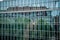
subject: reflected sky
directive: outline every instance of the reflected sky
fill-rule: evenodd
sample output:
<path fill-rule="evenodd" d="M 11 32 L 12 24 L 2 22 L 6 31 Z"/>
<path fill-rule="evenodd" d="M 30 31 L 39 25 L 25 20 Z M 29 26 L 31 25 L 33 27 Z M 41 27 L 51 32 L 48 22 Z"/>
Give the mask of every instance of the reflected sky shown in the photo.
<path fill-rule="evenodd" d="M 36 0 L 38 1 L 34 0 L 15 0 L 11 1 L 4 1 L 0 2 L 1 5 L 0 6 L 1 7 L 0 10 L 5 10 L 9 7 L 14 7 L 18 6 L 19 7 L 26 6 L 35 7 L 46 6 L 48 8 L 60 7 L 60 5 L 59 7 L 60 2 L 56 2 L 56 3 L 53 1 L 59 1 L 57 0 Z M 55 10 L 52 12 L 52 16 L 60 15 L 58 14 L 59 12 Z"/>
<path fill-rule="evenodd" d="M 53 12 L 52 10 L 52 16 L 55 16 L 60 15 L 60 12 L 58 10 L 54 10 Z"/>
<path fill-rule="evenodd" d="M 0 0 L 0 1 L 4 1 L 2 0 Z"/>
<path fill-rule="evenodd" d="M 43 0 L 45 1 L 41 0 L 36 0 L 38 1 L 34 0 L 16 0 L 12 1 L 2 1 L 0 7 L 1 5 L 1 10 L 3 10 L 4 8 L 4 10 L 8 8 L 8 7 L 12 7 L 19 6 L 19 7 L 26 6 L 36 7 L 45 6 L 48 8 L 58 7 L 59 2 L 56 2 L 55 4 L 54 0 Z M 57 1 L 58 1 L 59 0 L 57 0 Z"/>

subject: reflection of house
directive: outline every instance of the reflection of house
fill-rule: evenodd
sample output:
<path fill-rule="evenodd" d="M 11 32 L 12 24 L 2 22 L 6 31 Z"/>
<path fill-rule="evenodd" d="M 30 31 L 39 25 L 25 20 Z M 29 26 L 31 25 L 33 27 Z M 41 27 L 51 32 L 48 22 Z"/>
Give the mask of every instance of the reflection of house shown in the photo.
<path fill-rule="evenodd" d="M 51 11 L 50 10 L 49 11 L 47 10 L 48 8 L 45 7 L 10 7 L 6 10 L 6 12 L 5 11 L 4 12 L 1 12 L 1 15 L 4 15 L 4 16 L 0 16 L 6 18 L 5 21 L 7 20 L 7 18 L 10 18 L 8 19 L 10 24 L 8 25 L 9 27 L 12 26 L 11 24 L 12 24 L 12 21 L 14 21 L 15 24 L 13 25 L 13 28 L 11 27 L 13 29 L 17 30 L 17 31 L 13 32 L 11 35 L 13 36 L 12 34 L 15 33 L 14 36 L 21 37 L 27 40 L 29 40 L 29 36 L 32 36 L 30 40 L 34 38 L 38 39 L 36 38 L 37 36 L 34 35 L 37 35 L 37 31 L 36 31 L 37 29 L 36 28 L 37 28 L 37 26 L 35 26 L 36 24 L 35 23 L 37 23 L 38 25 L 42 25 L 42 24 L 38 24 L 37 21 L 39 21 L 40 19 L 43 19 L 45 22 L 47 22 L 47 23 L 51 23 Z M 22 32 L 23 32 L 23 36 L 19 36 L 20 32 L 18 30 L 23 30 Z M 25 18 L 27 18 L 31 20 L 31 22 L 30 23 L 27 23 L 28 20 L 24 20 Z M 18 26 L 18 24 L 20 24 L 20 22 L 25 24 L 23 26 Z M 32 33 L 32 31 L 35 31 L 34 34 Z M 4 33 L 5 35 L 7 35 L 7 32 Z M 22 27 L 21 29 L 18 28 L 18 27 Z M 29 34 L 31 30 L 31 35 Z M 24 26 L 27 23 L 27 26 Z M 44 23 L 43 25 L 45 25 Z M 15 32 L 17 32 L 16 34 Z M 42 37 L 40 39 L 42 39 Z M 17 20 L 14 20 L 17 19 Z M 15 22 L 18 21 L 18 22 Z M 41 30 L 38 30 L 41 31 Z M 23 18 L 21 19 L 21 18 Z M 11 21 L 11 20 L 13 20 Z M 43 23 L 43 21 L 42 22 Z M 20 19 L 19 19 L 20 18 Z M 3 20 L 4 21 L 4 20 Z M 21 20 L 21 21 L 20 21 Z M 23 21 L 22 20 L 23 20 Z M 11 21 L 11 22 L 10 22 Z M 25 21 L 26 21 L 26 22 Z M 6 22 L 7 23 L 7 22 Z M 25 23 L 24 22 L 25 22 Z M 9 26 L 10 25 L 10 26 Z M 16 27 L 17 26 L 17 27 Z M 16 28 L 15 27 L 16 27 Z M 10 30 L 11 30 L 11 29 Z M 33 35 L 32 34 L 33 34 Z M 44 34 L 43 34 L 44 35 Z M 35 36 L 35 37 L 34 36 Z"/>
<path fill-rule="evenodd" d="M 11 7 L 7 8 L 7 11 L 17 11 L 21 10 L 19 11 L 30 10 L 38 10 L 45 9 L 49 9 L 43 6 L 41 7 L 30 7 L 26 6 L 24 7 Z"/>

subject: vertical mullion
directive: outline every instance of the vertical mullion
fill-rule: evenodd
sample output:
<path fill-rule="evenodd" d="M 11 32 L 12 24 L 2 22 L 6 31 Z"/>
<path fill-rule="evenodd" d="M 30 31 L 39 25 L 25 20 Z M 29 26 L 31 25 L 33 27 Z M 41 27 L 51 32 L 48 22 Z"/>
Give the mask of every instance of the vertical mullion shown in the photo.
<path fill-rule="evenodd" d="M 26 34 L 25 31 L 26 31 L 25 26 L 27 22 L 25 22 L 26 18 L 25 20 L 25 13 L 23 13 L 24 17 L 23 16 L 24 20 L 23 23 L 24 21 L 23 27 L 23 40 L 27 40 L 26 39 L 24 36 Z"/>
<path fill-rule="evenodd" d="M 3 37 L 2 36 L 3 39 L 4 40 L 4 26 L 3 28 L 4 24 L 3 22 L 2 30 L 3 32 L 2 31 Z M 4 22 L 4 18 L 2 13 L 2 19 Z"/>
<path fill-rule="evenodd" d="M 50 15 L 49 14 L 50 22 L 49 27 L 50 25 L 49 29 L 50 33 L 49 31 L 49 39 L 50 39 L 52 34 L 51 29 L 52 31 L 51 26 L 51 21 L 52 17 L 51 19 L 52 15 L 51 17 L 51 11 L 49 11 Z"/>
<path fill-rule="evenodd" d="M 23 30 L 24 25 L 23 27 L 24 23 L 24 14 L 22 13 L 23 20 L 22 29 L 22 40 L 23 40 L 24 36 L 23 38 L 23 32 L 24 28 Z"/>
<path fill-rule="evenodd" d="M 21 34 L 21 36 L 20 36 L 20 40 L 22 39 L 23 37 L 22 37 L 22 24 L 21 23 L 23 23 L 21 22 L 21 23 L 19 22 L 19 25 L 20 25 L 20 30 L 21 32 L 19 34 Z M 18 18 L 21 18 L 22 17 L 22 13 L 19 13 L 19 15 Z M 21 15 L 21 16 L 20 16 Z M 22 37 L 22 38 L 21 37 Z"/>
<path fill-rule="evenodd" d="M 58 19 L 57 24 L 58 25 L 57 28 L 57 40 L 59 40 L 59 17 L 56 19 Z M 58 11 L 57 12 L 58 14 Z"/>
<path fill-rule="evenodd" d="M 15 30 L 17 30 L 17 33 L 16 33 L 18 38 L 16 39 L 19 40 L 20 35 L 19 37 L 18 35 L 19 35 L 18 23 L 16 21 L 16 20 L 15 19 L 15 26 Z M 17 14 L 19 13 L 15 13 L 15 18 L 16 19 L 17 19 L 18 19 L 18 15 Z"/>
<path fill-rule="evenodd" d="M 34 40 L 34 24 L 33 26 L 33 40 Z M 33 24 L 34 22 L 34 11 L 33 13 Z"/>
<path fill-rule="evenodd" d="M 42 21 L 40 25 L 41 25 L 41 35 L 42 33 L 43 28 L 42 30 L 43 27 L 42 24 Z M 44 11 L 41 11 L 41 22 L 42 20 L 42 12 Z M 41 37 L 41 39 L 42 39 L 42 38 Z"/>
<path fill-rule="evenodd" d="M 36 25 L 37 31 L 36 29 L 37 35 L 37 39 L 41 38 L 40 37 L 38 27 L 39 24 L 37 22 L 37 27 Z M 36 19 L 37 19 L 38 22 L 38 15 Z M 39 14 L 39 12 L 35 13 L 38 14 Z M 39 35 L 39 36 L 38 37 L 38 35 Z"/>
<path fill-rule="evenodd" d="M 11 29 L 10 28 L 11 23 L 7 22 L 7 19 L 8 18 L 10 19 L 10 14 L 9 12 L 8 16 L 6 19 L 6 21 L 9 28 L 8 31 L 10 32 Z M 10 38 L 11 33 L 9 33 L 9 37 L 8 37 L 10 40 L 11 36 Z M 8 25 L 8 24 L 9 24 L 10 25 Z"/>
<path fill-rule="evenodd" d="M 30 22 L 29 25 L 29 40 L 30 40 L 30 34 L 31 36 L 30 32 L 31 34 L 30 26 Z M 29 18 L 30 20 L 30 16 L 29 14 Z M 31 13 L 30 11 L 29 13 Z"/>
<path fill-rule="evenodd" d="M 28 24 L 27 26 L 28 34 L 29 37 L 26 39 L 31 40 L 29 39 L 30 35 L 29 33 L 30 31 L 30 25 L 28 21 L 27 25 Z M 28 17 L 29 15 L 29 20 L 30 18 L 30 12 L 27 13 L 29 13 Z"/>

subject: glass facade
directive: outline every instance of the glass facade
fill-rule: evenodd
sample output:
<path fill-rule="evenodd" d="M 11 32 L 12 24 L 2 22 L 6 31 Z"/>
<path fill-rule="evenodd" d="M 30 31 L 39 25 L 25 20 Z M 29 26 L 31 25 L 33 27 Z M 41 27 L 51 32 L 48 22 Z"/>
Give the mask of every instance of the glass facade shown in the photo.
<path fill-rule="evenodd" d="M 9 0 L 11 1 L 1 1 L 0 4 L 1 4 L 0 7 L 0 39 L 3 40 L 60 40 L 60 9 L 59 11 L 60 4 L 59 6 L 60 2 L 59 0 L 36 0 L 38 1 L 34 0 L 11 0 L 13 1 Z M 39 8 L 40 6 L 40 10 Z"/>

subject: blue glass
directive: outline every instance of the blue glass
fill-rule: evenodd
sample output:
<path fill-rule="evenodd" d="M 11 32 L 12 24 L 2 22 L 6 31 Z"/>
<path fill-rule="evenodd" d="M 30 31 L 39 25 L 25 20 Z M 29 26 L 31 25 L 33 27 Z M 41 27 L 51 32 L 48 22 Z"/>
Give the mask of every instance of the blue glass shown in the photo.
<path fill-rule="evenodd" d="M 60 2 L 55 2 L 51 0 L 45 0 L 47 1 L 39 0 L 35 1 L 37 0 L 25 0 L 27 1 L 23 0 L 14 0 L 12 1 L 4 1 L 0 2 L 2 4 L 0 6 L 4 8 L 5 10 L 7 7 L 11 7 L 20 6 L 18 7 L 25 6 L 29 6 L 33 7 L 36 6 L 34 7 L 46 6 L 48 8 L 58 7 Z M 1 9 L 2 9 L 2 8 L 1 7 Z"/>

